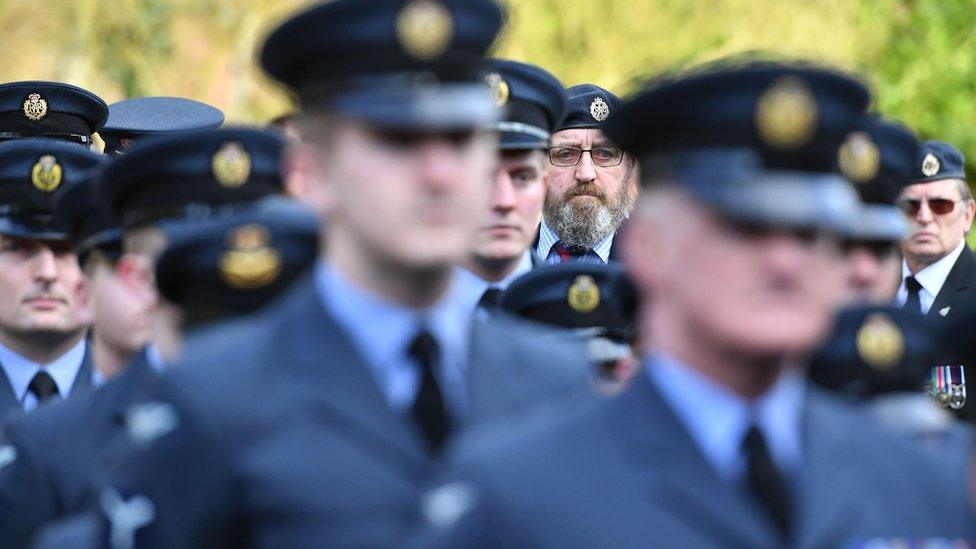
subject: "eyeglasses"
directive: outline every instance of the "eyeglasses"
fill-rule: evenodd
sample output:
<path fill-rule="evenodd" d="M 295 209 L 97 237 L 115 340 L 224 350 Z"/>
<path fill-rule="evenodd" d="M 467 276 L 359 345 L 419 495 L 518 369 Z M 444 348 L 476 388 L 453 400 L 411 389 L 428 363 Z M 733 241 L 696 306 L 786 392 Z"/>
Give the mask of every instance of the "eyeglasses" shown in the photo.
<path fill-rule="evenodd" d="M 935 215 L 945 215 L 953 211 L 956 203 L 962 201 L 943 198 L 926 199 L 929 208 Z M 910 216 L 916 216 L 921 208 L 922 200 L 916 199 L 904 199 L 899 201 L 897 205 L 902 211 Z"/>
<path fill-rule="evenodd" d="M 615 147 L 597 147 L 589 149 L 582 149 L 578 147 L 552 147 L 548 149 L 549 159 L 552 165 L 559 167 L 572 167 L 578 165 L 581 160 L 584 153 L 589 153 L 591 157 L 593 164 L 600 167 L 613 167 L 621 164 L 623 157 L 623 153 L 622 149 Z"/>

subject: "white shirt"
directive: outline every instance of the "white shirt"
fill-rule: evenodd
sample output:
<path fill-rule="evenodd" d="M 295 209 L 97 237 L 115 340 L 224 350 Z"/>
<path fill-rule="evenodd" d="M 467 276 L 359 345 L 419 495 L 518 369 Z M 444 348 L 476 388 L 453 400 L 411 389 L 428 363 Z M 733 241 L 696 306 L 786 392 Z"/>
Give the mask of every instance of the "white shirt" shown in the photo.
<path fill-rule="evenodd" d="M 435 305 L 423 310 L 412 309 L 374 294 L 349 280 L 331 263 L 319 263 L 315 268 L 315 279 L 319 297 L 328 312 L 349 337 L 353 346 L 364 360 L 382 395 L 394 411 L 402 413 L 409 411 L 416 398 L 421 382 L 420 371 L 408 353 L 409 346 L 422 327 L 433 335 L 440 347 L 441 360 L 436 369 L 435 375 L 449 407 L 460 414 L 466 407 L 464 378 L 471 327 L 471 310 L 466 299 L 471 291 L 459 277 L 454 277 L 451 288 Z"/>
<path fill-rule="evenodd" d="M 66 398 L 69 394 L 81 367 L 87 350 L 86 338 L 82 338 L 78 343 L 65 353 L 50 363 L 44 364 L 36 363 L 0 344 L 0 363 L 10 383 L 16 397 L 26 411 L 30 411 L 37 407 L 38 403 L 35 395 L 28 390 L 30 383 L 39 371 L 44 370 L 51 376 L 55 383 L 61 398 Z"/>
<path fill-rule="evenodd" d="M 547 224 L 543 217 L 539 231 L 539 240 L 536 251 L 540 257 L 550 264 L 562 262 L 558 255 L 552 250 L 553 246 L 559 241 L 559 237 Z M 594 247 L 591 251 L 606 265 L 609 261 L 609 257 L 615 233 L 611 233 Z"/>
<path fill-rule="evenodd" d="M 656 354 L 647 360 L 647 372 L 657 389 L 689 433 L 720 478 L 729 483 L 740 483 L 745 477 L 747 465 L 742 449 L 745 436 L 751 426 L 756 425 L 762 433 L 776 466 L 786 478 L 794 477 L 801 463 L 801 415 L 805 389 L 805 379 L 802 373 L 789 368 L 766 393 L 754 401 L 749 401 L 691 368 L 663 354 Z"/>
<path fill-rule="evenodd" d="M 915 278 L 921 286 L 919 294 L 923 314 L 927 314 L 935 300 L 966 244 L 964 239 L 954 250 L 944 257 L 914 274 Z M 912 274 L 906 262 L 903 258 L 902 267 L 902 278 L 897 295 L 897 302 L 900 306 L 906 303 L 908 296 L 908 291 L 904 279 Z"/>

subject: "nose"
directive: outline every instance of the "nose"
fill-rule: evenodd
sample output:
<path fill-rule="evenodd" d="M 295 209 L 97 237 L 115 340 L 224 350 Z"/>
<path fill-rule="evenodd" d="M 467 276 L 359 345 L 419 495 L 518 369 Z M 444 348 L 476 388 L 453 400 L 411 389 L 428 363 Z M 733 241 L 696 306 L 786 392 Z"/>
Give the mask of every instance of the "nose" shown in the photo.
<path fill-rule="evenodd" d="M 433 190 L 445 190 L 454 184 L 458 177 L 462 154 L 459 146 L 442 138 L 429 138 L 421 145 L 419 150 L 421 179 L 424 186 Z"/>
<path fill-rule="evenodd" d="M 596 179 L 595 166 L 592 161 L 591 153 L 583 152 L 579 162 L 576 167 L 575 176 L 576 180 L 581 183 L 591 182 Z"/>
<path fill-rule="evenodd" d="M 879 265 L 874 255 L 868 250 L 863 247 L 858 246 L 853 248 L 847 255 L 847 260 L 849 268 L 848 273 L 848 285 L 854 288 L 863 288 L 871 285 L 877 277 L 879 270 Z"/>
<path fill-rule="evenodd" d="M 490 208 L 494 211 L 505 212 L 512 210 L 516 204 L 516 197 L 513 183 L 510 174 L 505 169 L 499 169 L 495 177 L 491 189 L 489 201 Z"/>
<path fill-rule="evenodd" d="M 50 283 L 56 280 L 58 273 L 56 259 L 54 252 L 47 246 L 42 245 L 32 257 L 33 275 L 36 281 L 46 283 Z"/>
<path fill-rule="evenodd" d="M 924 225 L 933 221 L 934 218 L 933 213 L 929 207 L 928 200 L 921 200 L 919 209 L 915 216 L 915 220 L 921 225 Z"/>

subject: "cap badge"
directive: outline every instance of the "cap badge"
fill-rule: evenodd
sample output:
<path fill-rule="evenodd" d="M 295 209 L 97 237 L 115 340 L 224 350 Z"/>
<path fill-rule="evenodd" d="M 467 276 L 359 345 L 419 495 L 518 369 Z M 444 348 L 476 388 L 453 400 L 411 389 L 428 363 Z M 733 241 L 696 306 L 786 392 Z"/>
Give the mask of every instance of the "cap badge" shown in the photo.
<path fill-rule="evenodd" d="M 871 180 L 876 177 L 880 169 L 880 151 L 868 134 L 864 132 L 852 132 L 840 148 L 838 157 L 839 165 L 843 174 L 856 183 L 863 183 Z"/>
<path fill-rule="evenodd" d="M 232 141 L 223 144 L 214 155 L 211 163 L 213 175 L 219 184 L 228 188 L 238 188 L 248 180 L 251 170 L 251 158 L 240 142 Z"/>
<path fill-rule="evenodd" d="M 38 93 L 31 93 L 25 100 L 22 107 L 25 117 L 33 122 L 37 122 L 44 118 L 48 113 L 48 102 Z"/>
<path fill-rule="evenodd" d="M 567 299 L 568 303 L 573 310 L 580 313 L 588 313 L 593 311 L 599 306 L 601 298 L 599 287 L 591 276 L 585 275 L 578 275 L 568 290 Z"/>
<path fill-rule="evenodd" d="M 589 107 L 590 114 L 596 121 L 601 122 L 605 121 L 608 117 L 610 113 L 609 105 L 601 98 L 597 96 L 591 103 Z"/>
<path fill-rule="evenodd" d="M 757 129 L 764 142 L 777 149 L 787 150 L 799 148 L 808 142 L 817 129 L 819 116 L 817 102 L 806 84 L 798 77 L 783 77 L 776 81 L 758 100 L 755 116 Z"/>
<path fill-rule="evenodd" d="M 219 275 L 231 287 L 242 290 L 254 290 L 267 286 L 276 280 L 282 269 L 282 261 L 279 252 L 269 245 L 271 241 L 270 233 L 263 225 L 249 224 L 237 228 L 229 234 L 227 240 L 228 248 L 222 255 L 219 261 Z"/>
<path fill-rule="evenodd" d="M 40 157 L 31 170 L 31 181 L 35 188 L 44 192 L 51 192 L 57 189 L 62 180 L 62 168 L 53 155 L 48 154 Z"/>
<path fill-rule="evenodd" d="M 485 78 L 486 85 L 488 86 L 491 98 L 496 106 L 503 106 L 508 102 L 510 95 L 510 89 L 508 84 L 499 73 L 489 73 Z"/>
<path fill-rule="evenodd" d="M 454 25 L 450 12 L 441 4 L 435 0 L 414 0 L 404 7 L 397 17 L 396 24 L 396 34 L 399 42 L 409 55 L 421 60 L 432 60 L 445 52 L 452 39 L 454 31 Z"/>
<path fill-rule="evenodd" d="M 939 171 L 941 167 L 939 160 L 935 155 L 930 153 L 925 155 L 922 162 L 921 170 L 924 176 L 929 177 L 936 175 Z"/>
<path fill-rule="evenodd" d="M 902 358 L 904 351 L 904 341 L 901 331 L 887 315 L 882 313 L 874 313 L 869 316 L 857 333 L 856 342 L 857 350 L 862 360 L 871 367 L 882 372 L 891 370 Z"/>

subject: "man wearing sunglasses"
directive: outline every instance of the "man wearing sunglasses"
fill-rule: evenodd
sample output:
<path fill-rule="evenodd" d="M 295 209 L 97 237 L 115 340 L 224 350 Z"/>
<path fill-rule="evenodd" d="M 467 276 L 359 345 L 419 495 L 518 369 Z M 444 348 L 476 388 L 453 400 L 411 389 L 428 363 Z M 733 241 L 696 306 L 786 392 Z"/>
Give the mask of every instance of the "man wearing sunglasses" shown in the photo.
<path fill-rule="evenodd" d="M 976 255 L 965 246 L 965 235 L 971 228 L 976 210 L 976 204 L 965 179 L 963 155 L 952 146 L 937 140 L 923 143 L 918 161 L 915 181 L 900 194 L 898 205 L 909 217 L 910 229 L 901 246 L 904 259 L 902 266 L 902 281 L 897 296 L 897 303 L 907 309 L 931 316 L 946 316 L 976 289 Z"/>
<path fill-rule="evenodd" d="M 635 196 L 633 177 L 635 162 L 605 136 L 602 130 L 603 123 L 619 106 L 620 100 L 610 92 L 591 84 L 582 84 L 566 89 L 569 111 L 559 131 L 553 135 L 551 146 L 548 150 L 547 189 L 536 252 L 550 264 L 575 261 L 605 264 L 616 256 L 613 246 L 615 236 L 622 223 L 630 214 Z"/>

